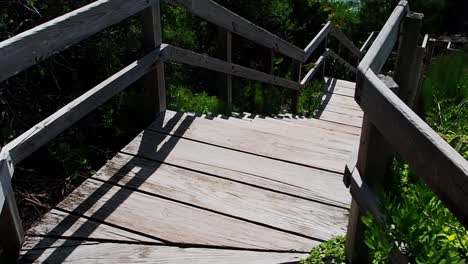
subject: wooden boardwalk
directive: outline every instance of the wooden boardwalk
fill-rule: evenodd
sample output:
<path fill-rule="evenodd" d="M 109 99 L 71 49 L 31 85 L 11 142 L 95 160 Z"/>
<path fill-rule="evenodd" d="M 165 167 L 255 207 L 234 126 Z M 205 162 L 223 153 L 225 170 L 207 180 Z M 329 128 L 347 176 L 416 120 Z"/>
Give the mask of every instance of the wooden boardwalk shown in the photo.
<path fill-rule="evenodd" d="M 341 180 L 345 164 L 359 140 L 362 112 L 354 100 L 354 83 L 328 78 L 322 106 L 315 120 L 286 115 L 275 117 L 264 117 L 245 115 L 237 117 L 207 116 L 168 111 L 140 134 L 93 176 L 88 179 L 52 210 L 29 231 L 20 255 L 20 262 L 55 263 L 133 263 L 151 261 L 162 263 L 288 263 L 304 258 L 312 247 L 337 235 L 345 235 L 351 196 Z"/>

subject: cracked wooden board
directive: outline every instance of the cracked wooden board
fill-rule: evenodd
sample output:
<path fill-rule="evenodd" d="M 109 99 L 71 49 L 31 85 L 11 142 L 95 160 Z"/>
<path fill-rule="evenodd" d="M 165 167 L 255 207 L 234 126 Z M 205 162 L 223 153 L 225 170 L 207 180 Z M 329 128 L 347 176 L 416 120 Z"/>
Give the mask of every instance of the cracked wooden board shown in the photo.
<path fill-rule="evenodd" d="M 93 178 L 131 188 L 137 188 L 142 191 L 174 200 L 191 205 L 212 210 L 227 215 L 268 226 L 274 228 L 320 240 L 327 240 L 335 236 L 345 234 L 347 224 L 348 210 L 291 196 L 204 174 L 123 154 L 119 154 L 101 169 Z"/>
<path fill-rule="evenodd" d="M 308 254 L 291 252 L 265 252 L 241 250 L 218 249 L 206 248 L 185 248 L 165 246 L 149 245 L 140 245 L 109 243 L 83 243 L 82 241 L 58 240 L 53 243 L 50 247 L 41 249 L 29 250 L 27 247 L 22 250 L 19 263 L 100 263 L 151 263 L 184 264 L 189 263 L 194 264 L 217 263 L 224 264 L 253 263 L 257 264 L 294 263 L 308 256 Z M 62 246 L 67 242 L 69 246 Z"/>
<path fill-rule="evenodd" d="M 73 212 L 97 221 L 101 221 L 152 237 L 170 245 L 198 245 L 245 249 L 307 252 L 320 241 L 318 241 L 283 232 L 191 206 L 146 194 L 136 191 L 90 179 L 82 184 L 57 206 L 60 210 Z"/>

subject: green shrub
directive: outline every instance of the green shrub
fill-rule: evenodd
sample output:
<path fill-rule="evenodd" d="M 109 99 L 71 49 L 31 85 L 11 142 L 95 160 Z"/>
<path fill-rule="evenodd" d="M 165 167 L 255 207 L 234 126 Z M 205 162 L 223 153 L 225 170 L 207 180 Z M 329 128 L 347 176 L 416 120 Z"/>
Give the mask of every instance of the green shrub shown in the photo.
<path fill-rule="evenodd" d="M 305 259 L 301 260 L 300 264 L 311 264 L 334 263 L 344 263 L 345 259 L 345 237 L 339 236 L 335 238 L 325 242 L 316 247 L 312 249 L 309 256 Z"/>
<path fill-rule="evenodd" d="M 304 115 L 308 117 L 312 116 L 319 106 L 321 102 L 321 97 L 322 91 L 321 89 L 322 85 L 320 81 L 316 80 L 308 83 L 301 92 L 298 101 L 298 113 Z"/>
<path fill-rule="evenodd" d="M 224 113 L 225 105 L 221 100 L 214 96 L 210 96 L 204 92 L 200 93 L 195 93 L 183 86 L 177 85 L 170 85 L 168 91 L 168 108 L 175 111 L 185 112 L 204 113 L 211 113 L 215 114 Z"/>

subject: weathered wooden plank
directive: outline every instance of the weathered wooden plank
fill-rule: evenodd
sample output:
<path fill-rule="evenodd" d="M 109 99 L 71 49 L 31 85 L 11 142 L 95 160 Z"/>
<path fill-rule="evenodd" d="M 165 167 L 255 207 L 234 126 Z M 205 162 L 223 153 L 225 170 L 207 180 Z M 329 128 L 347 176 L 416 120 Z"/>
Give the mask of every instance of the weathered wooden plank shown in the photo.
<path fill-rule="evenodd" d="M 244 128 L 251 130 L 259 131 L 270 134 L 288 138 L 291 140 L 295 140 L 295 139 L 315 142 L 314 136 L 310 139 L 311 135 L 316 135 L 325 134 L 326 136 L 326 140 L 331 140 L 335 138 L 345 143 L 345 145 L 354 143 L 358 141 L 358 136 L 355 134 L 347 131 L 333 130 L 334 127 L 327 122 L 320 122 L 326 125 L 320 124 L 316 126 L 310 126 L 293 123 L 287 123 L 281 122 L 281 119 L 260 116 L 252 117 L 231 117 L 221 116 L 204 115 L 189 113 L 184 113 L 184 116 L 187 115 L 208 119 L 215 122 L 222 122 L 231 124 L 239 127 L 239 129 Z M 174 114 L 166 113 L 166 118 Z M 245 122 L 249 122 L 249 124 L 245 124 Z M 294 130 L 294 134 L 290 132 Z"/>
<path fill-rule="evenodd" d="M 312 79 L 324 62 L 324 55 L 323 55 L 319 57 L 315 63 L 314 67 L 310 69 L 304 77 L 300 82 L 300 83 L 303 87 L 305 85 Z"/>
<path fill-rule="evenodd" d="M 354 98 L 347 96 L 345 96 L 334 93 L 333 94 L 324 92 L 321 97 L 321 107 L 325 108 L 329 105 L 333 105 L 344 109 L 348 109 L 358 111 L 362 111 L 358 104 L 356 102 Z"/>
<path fill-rule="evenodd" d="M 102 241 L 119 242 L 138 243 L 143 242 L 147 243 L 162 244 L 162 242 L 156 239 L 121 229 L 117 227 L 109 225 L 105 223 L 99 223 L 89 219 L 80 216 L 74 215 L 54 209 L 52 209 L 36 224 L 27 233 L 27 237 L 44 236 L 59 238 L 80 239 L 88 241 Z M 52 245 L 43 242 L 36 245 L 38 248 L 48 247 Z"/>
<path fill-rule="evenodd" d="M 361 119 L 364 115 L 365 114 L 361 111 L 363 110 L 357 110 L 349 108 L 342 107 L 331 104 L 324 106 L 319 108 L 319 111 L 322 110 L 351 116 L 356 117 L 360 117 Z"/>
<path fill-rule="evenodd" d="M 89 179 L 80 186 L 58 205 L 57 208 L 83 215 L 97 221 L 102 221 L 150 236 L 165 242 L 170 245 L 198 245 L 236 248 L 287 251 L 294 250 L 307 253 L 313 245 L 318 245 L 318 241 L 290 234 L 237 219 L 177 202 L 141 193 L 141 192 Z M 142 179 L 135 179 L 136 184 Z"/>
<path fill-rule="evenodd" d="M 408 11 L 408 1 L 401 1 L 396 8 L 395 8 L 368 51 L 364 57 L 361 61 L 358 67 L 365 73 L 370 67 L 374 72 L 379 73 L 384 64 L 392 50 L 395 44 L 398 37 L 400 23 L 405 16 Z"/>
<path fill-rule="evenodd" d="M 349 81 L 345 80 L 338 79 L 327 77 L 324 78 L 324 79 L 326 83 L 331 82 L 334 84 L 334 85 L 347 88 L 355 89 L 356 87 L 356 83 L 354 82 Z"/>
<path fill-rule="evenodd" d="M 254 251 L 204 248 L 187 248 L 151 245 L 138 245 L 106 243 L 94 243 L 72 240 L 57 240 L 49 247 L 42 249 L 33 249 L 25 248 L 22 252 L 19 263 L 100 263 L 104 264 L 123 263 L 152 263 L 156 262 L 162 264 L 184 264 L 188 263 L 199 264 L 211 263 L 230 264 L 244 263 L 249 264 L 297 263 L 300 259 L 306 258 L 308 254 L 300 253 L 286 253 Z M 44 237 L 42 240 L 49 243 L 50 239 Z M 30 244 L 38 242 L 32 240 Z M 71 246 L 73 250 L 69 250 Z"/>
<path fill-rule="evenodd" d="M 352 97 L 354 101 L 355 88 L 351 88 L 340 85 L 335 81 L 337 80 L 333 79 L 330 78 L 329 80 L 324 82 L 323 86 L 323 90 L 326 92 L 335 94 L 340 95 Z"/>
<path fill-rule="evenodd" d="M 459 220 L 463 225 L 468 226 L 468 209 L 466 205 L 468 198 L 468 162 L 407 106 L 393 93 L 385 85 L 372 71 L 368 71 L 365 76 L 371 84 L 362 94 L 361 106 L 368 115 L 370 119 L 401 156 L 409 163 L 411 167 L 431 188 Z"/>
<path fill-rule="evenodd" d="M 214 24 L 255 42 L 268 48 L 274 49 L 276 51 L 296 60 L 303 61 L 305 52 L 301 49 L 258 26 L 214 2 L 209 0 L 165 0 L 169 3 L 184 7 L 194 14 Z"/>
<path fill-rule="evenodd" d="M 283 114 L 281 115 L 277 115 L 271 118 L 267 117 L 262 118 L 260 117 L 254 117 L 251 122 L 259 122 L 263 120 L 263 119 L 268 120 L 273 119 L 286 122 L 288 126 L 292 125 L 312 127 L 313 128 L 321 128 L 332 132 L 347 133 L 353 135 L 360 136 L 360 128 L 331 122 L 314 118 L 307 118 L 302 116 L 298 116 L 287 114 Z M 248 117 L 244 117 L 244 119 L 251 119 Z"/>
<path fill-rule="evenodd" d="M 206 119 L 198 119 L 191 117 L 180 118 L 179 117 L 171 118 L 166 122 L 162 122 L 162 118 L 158 120 L 149 127 L 149 129 L 172 134 L 201 142 L 215 145 L 259 155 L 266 157 L 278 159 L 309 166 L 340 172 L 343 170 L 343 160 L 346 160 L 351 151 L 355 141 L 351 140 L 345 141 L 338 138 L 327 138 L 327 134 L 319 135 L 310 135 L 308 139 L 299 140 L 301 139 L 290 140 L 282 136 L 277 136 L 272 134 L 237 126 L 226 123 L 216 123 Z M 164 123 L 170 123 L 170 125 L 164 125 Z"/>
<path fill-rule="evenodd" d="M 236 182 L 153 161 L 146 160 L 123 154 L 119 154 L 99 170 L 93 178 L 129 188 L 138 188 L 138 190 L 214 211 L 227 215 L 261 224 L 289 232 L 320 240 L 327 240 L 334 236 L 345 234 L 348 210 L 266 190 Z"/>
<path fill-rule="evenodd" d="M 363 118 L 361 117 L 346 114 L 329 111 L 325 110 L 319 111 L 315 118 L 317 118 L 321 120 L 324 120 L 338 123 L 350 126 L 358 127 L 358 128 L 362 126 L 362 122 Z"/>
<path fill-rule="evenodd" d="M 122 150 L 122 152 L 157 161 L 202 172 L 260 187 L 313 200 L 346 207 L 349 202 L 350 197 L 343 185 L 339 174 L 292 164 L 218 147 L 172 136 L 165 136 L 154 132 L 146 131 L 137 137 Z"/>
<path fill-rule="evenodd" d="M 137 13 L 150 5 L 152 1 L 142 0 L 135 0 L 131 1 L 121 0 L 99 0 L 75 10 L 31 29 L 6 40 L 0 43 L 0 81 L 4 80 L 48 57 L 96 33 L 109 26 L 119 22 L 124 19 Z"/>
<path fill-rule="evenodd" d="M 356 68 L 349 63 L 340 56 L 337 54 L 332 50 L 327 48 L 326 51 L 327 57 L 331 57 L 341 64 L 352 73 L 356 73 Z"/>
<path fill-rule="evenodd" d="M 333 36 L 338 40 L 340 41 L 340 44 L 344 45 L 354 56 L 360 58 L 362 54 L 359 48 L 357 48 L 351 40 L 339 29 L 334 26 L 330 33 Z"/>
<path fill-rule="evenodd" d="M 311 55 L 322 42 L 328 35 L 331 30 L 333 29 L 333 25 L 331 21 L 328 21 L 324 26 L 314 38 L 307 46 L 304 50 L 305 52 L 305 56 L 303 62 L 306 62 Z"/>
<path fill-rule="evenodd" d="M 66 129 L 90 112 L 100 106 L 114 95 L 121 91 L 137 80 L 151 69 L 156 61 L 162 59 L 162 52 L 167 46 L 161 46 L 161 48 L 154 50 L 142 58 L 134 62 L 88 91 L 27 131 L 6 145 L 1 151 L 9 151 L 14 164 L 18 163 Z"/>
<path fill-rule="evenodd" d="M 295 90 L 299 90 L 301 87 L 300 83 L 296 82 L 272 75 L 246 67 L 224 61 L 208 56 L 173 46 L 170 46 L 170 50 L 168 53 L 168 59 L 175 62 L 186 64 L 228 74 L 252 80 L 255 80 Z"/>

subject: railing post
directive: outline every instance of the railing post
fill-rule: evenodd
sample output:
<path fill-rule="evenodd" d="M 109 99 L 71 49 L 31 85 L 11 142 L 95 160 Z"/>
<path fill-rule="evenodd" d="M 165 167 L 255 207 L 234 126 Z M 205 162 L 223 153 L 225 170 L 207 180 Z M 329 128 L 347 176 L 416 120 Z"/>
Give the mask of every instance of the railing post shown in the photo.
<path fill-rule="evenodd" d="M 272 106 L 271 105 L 271 101 L 273 93 L 273 89 L 272 91 L 273 86 L 270 84 L 264 84 L 263 87 L 262 91 L 263 99 L 263 103 L 262 110 L 264 114 L 270 114 L 268 110 L 269 110 L 268 105 Z M 269 48 L 265 50 L 265 55 L 263 61 L 263 67 L 262 71 L 269 74 L 273 74 L 274 67 L 273 62 L 274 64 L 274 50 Z"/>
<path fill-rule="evenodd" d="M 1 153 L 0 160 L 0 207 L 1 211 L 0 218 L 0 263 L 15 263 L 24 238 L 24 234 L 20 217 L 18 211 L 14 194 L 11 183 L 14 170 L 14 165 L 8 153 Z"/>
<path fill-rule="evenodd" d="M 396 64 L 394 79 L 399 86 L 400 87 L 399 96 L 410 108 L 414 108 L 417 101 L 419 83 L 422 67 L 422 62 L 424 58 L 424 49 L 419 49 L 418 44 L 423 15 L 421 14 L 411 12 L 404 18 L 400 33 L 400 39 Z"/>
<path fill-rule="evenodd" d="M 232 33 L 224 28 L 217 27 L 217 31 L 218 39 L 216 55 L 217 58 L 225 61 L 231 63 L 232 61 Z M 228 74 L 218 73 L 217 76 L 217 82 L 216 82 L 219 98 L 225 102 L 227 107 L 226 111 L 230 113 L 232 110 L 232 75 Z"/>
<path fill-rule="evenodd" d="M 163 62 L 157 62 L 156 67 L 143 77 L 145 81 L 143 91 L 141 94 L 142 98 L 141 102 L 142 108 L 142 116 L 145 123 L 152 122 L 161 113 L 166 110 L 166 95 L 164 71 L 164 66 Z M 161 35 L 160 6 L 160 0 L 152 0 L 152 5 L 143 11 L 143 28 L 144 40 L 143 44 L 146 51 L 150 51 L 161 46 L 162 42 Z"/>
<path fill-rule="evenodd" d="M 385 178 L 385 174 L 391 160 L 393 153 L 390 145 L 383 136 L 377 129 L 368 119 L 366 114 L 364 113 L 361 135 L 356 166 L 360 174 L 362 179 L 374 193 L 379 193 L 389 184 L 388 179 Z M 360 211 L 358 203 L 353 199 L 352 201 L 346 238 L 346 253 L 348 262 L 352 264 L 363 263 L 369 263 L 369 258 L 368 249 L 364 241 L 365 237 L 365 226 L 361 220 L 362 215 Z M 356 91 L 365 91 L 368 84 L 362 72 L 358 70 L 357 75 Z M 387 83 L 390 81 L 385 77 L 380 78 L 393 90 L 399 90 L 394 84 Z M 359 98 L 359 94 L 357 94 L 355 98 Z"/>
<path fill-rule="evenodd" d="M 300 83 L 301 79 L 302 62 L 294 60 L 293 63 L 292 76 L 292 80 Z M 300 90 L 292 90 L 292 96 L 291 113 L 295 115 L 298 111 L 298 102 L 300 94 Z"/>

